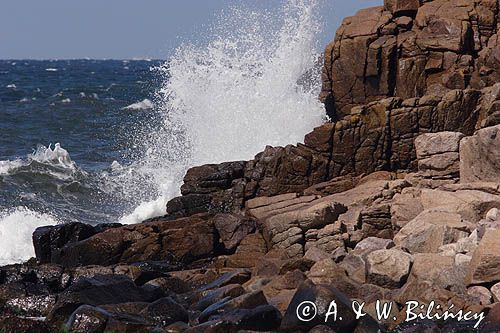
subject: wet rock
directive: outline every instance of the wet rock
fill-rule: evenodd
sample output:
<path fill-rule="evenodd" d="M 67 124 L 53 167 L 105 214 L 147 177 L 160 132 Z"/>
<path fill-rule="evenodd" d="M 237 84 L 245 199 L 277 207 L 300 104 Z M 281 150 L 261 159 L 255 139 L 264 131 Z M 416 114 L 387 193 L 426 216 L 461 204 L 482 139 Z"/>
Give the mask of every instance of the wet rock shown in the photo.
<path fill-rule="evenodd" d="M 134 284 L 131 279 L 125 276 L 116 275 L 108 276 L 96 276 L 92 278 L 82 278 L 71 286 L 58 296 L 56 304 L 52 308 L 48 316 L 51 320 L 56 321 L 64 320 L 68 316 L 81 305 L 85 304 L 95 306 L 106 304 L 114 304 L 128 302 L 151 302 L 162 297 L 164 295 L 161 289 L 153 287 L 139 287 Z"/>
<path fill-rule="evenodd" d="M 245 291 L 241 285 L 237 284 L 230 284 L 225 286 L 224 286 L 217 289 L 205 291 L 201 294 L 201 298 L 194 306 L 195 310 L 201 311 L 205 310 L 207 307 L 228 297 L 233 298 L 243 295 Z"/>
<path fill-rule="evenodd" d="M 188 312 L 180 305 L 171 298 L 167 297 L 161 298 L 148 305 L 140 314 L 149 320 L 156 325 L 161 327 L 165 327 L 173 323 L 178 322 L 188 322 Z"/>
<path fill-rule="evenodd" d="M 60 250 L 66 244 L 80 241 L 88 238 L 98 233 L 110 228 L 114 228 L 120 226 L 120 224 L 102 224 L 97 226 L 93 226 L 83 223 L 73 222 L 75 223 L 70 223 L 53 226 L 40 227 L 35 230 L 33 234 L 33 243 L 35 250 L 35 254 L 39 263 L 47 263 L 52 262 L 53 258 Z"/>
<path fill-rule="evenodd" d="M 199 322 L 205 322 L 211 320 L 220 318 L 226 314 L 238 309 L 252 309 L 257 307 L 261 305 L 268 305 L 266 298 L 261 291 L 246 294 L 242 295 L 232 299 L 230 299 L 227 297 L 218 302 L 215 303 L 206 308 L 200 315 L 198 318 Z"/>

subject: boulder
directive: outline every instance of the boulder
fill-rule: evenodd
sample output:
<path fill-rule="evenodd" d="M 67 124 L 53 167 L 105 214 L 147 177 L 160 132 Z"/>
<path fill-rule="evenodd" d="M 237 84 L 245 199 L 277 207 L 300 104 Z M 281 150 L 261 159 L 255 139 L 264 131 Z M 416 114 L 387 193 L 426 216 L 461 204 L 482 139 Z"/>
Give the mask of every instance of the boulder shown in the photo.
<path fill-rule="evenodd" d="M 227 250 L 234 250 L 245 237 L 247 235 L 255 231 L 256 225 L 255 220 L 238 215 L 234 214 L 217 214 L 214 218 L 215 227 L 219 234 L 221 240 Z"/>
<path fill-rule="evenodd" d="M 400 250 L 394 249 L 390 249 L 388 250 L 377 250 L 370 253 L 366 256 L 367 272 L 367 276 L 368 282 L 387 288 L 399 288 L 404 284 L 409 273 L 413 259 L 411 255 Z"/>
<path fill-rule="evenodd" d="M 499 176 L 500 172 L 500 125 L 486 128 L 480 130 L 472 136 L 462 139 L 460 146 L 460 166 L 461 182 L 465 183 L 470 182 L 485 181 L 500 182 Z"/>
<path fill-rule="evenodd" d="M 332 286 L 326 285 L 316 285 L 310 281 L 305 281 L 297 290 L 283 318 L 280 329 L 287 332 L 308 331 L 318 325 L 324 325 L 329 327 L 336 332 L 352 332 L 357 324 L 356 317 L 351 307 L 351 301 L 343 294 Z M 337 305 L 338 316 L 343 318 L 343 320 L 329 320 L 325 323 L 325 316 L 328 312 L 331 301 L 335 301 Z M 310 321 L 301 321 L 297 315 L 298 313 L 302 318 Z M 302 303 L 306 301 L 310 303 Z"/>
<path fill-rule="evenodd" d="M 163 292 L 160 288 L 150 287 L 137 287 L 130 278 L 122 275 L 102 275 L 91 278 L 82 278 L 72 285 L 58 296 L 56 304 L 52 308 L 48 318 L 52 321 L 58 321 L 63 320 L 67 317 L 80 306 L 85 304 L 95 306 L 106 304 L 113 304 L 129 302 L 152 302 L 164 296 Z"/>
<path fill-rule="evenodd" d="M 492 295 L 489 290 L 485 287 L 481 286 L 472 286 L 467 289 L 467 294 L 476 299 L 480 305 L 484 305 L 484 306 L 488 305 L 492 303 Z"/>
<path fill-rule="evenodd" d="M 414 219 L 404 226 L 394 237 L 394 243 L 398 246 L 408 249 L 412 253 L 433 253 L 438 252 L 439 248 L 444 245 L 455 242 L 461 238 L 467 237 L 467 225 L 463 222 L 459 214 L 451 213 L 445 211 L 435 210 L 426 210 L 420 214 Z"/>
<path fill-rule="evenodd" d="M 500 242 L 498 241 L 500 238 L 500 229 L 487 229 L 472 257 L 469 267 L 467 282 L 470 284 L 492 283 L 500 281 Z"/>
<path fill-rule="evenodd" d="M 35 250 L 35 254 L 39 263 L 47 263 L 52 262 L 52 258 L 57 256 L 59 252 L 66 244 L 81 241 L 107 229 L 122 226 L 119 224 L 101 224 L 97 226 L 93 226 L 83 223 L 74 222 L 72 223 L 62 224 L 54 226 L 39 227 L 34 232 L 32 237 Z"/>
<path fill-rule="evenodd" d="M 500 282 L 498 282 L 490 288 L 490 292 L 491 292 L 493 298 L 493 302 L 500 302 Z"/>

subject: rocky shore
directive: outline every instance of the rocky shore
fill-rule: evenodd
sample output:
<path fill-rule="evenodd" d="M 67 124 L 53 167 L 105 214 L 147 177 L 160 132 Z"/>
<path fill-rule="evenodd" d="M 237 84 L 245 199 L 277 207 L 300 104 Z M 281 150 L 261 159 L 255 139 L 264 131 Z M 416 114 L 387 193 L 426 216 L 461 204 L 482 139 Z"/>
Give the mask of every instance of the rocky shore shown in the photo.
<path fill-rule="evenodd" d="M 332 120 L 311 131 L 301 144 L 267 148 L 252 160 L 194 167 L 186 173 L 180 196 L 167 203 L 167 215 L 134 225 L 72 223 L 37 229 L 32 236 L 36 257 L 26 263 L 0 267 L 0 332 L 356 332 L 500 332 L 500 45 L 499 0 L 385 0 L 384 7 L 369 8 L 345 19 L 334 40 L 326 47 L 321 97 Z M 437 317 L 447 310 L 455 314 L 461 311 L 472 315 L 444 320 Z M 381 319 L 379 305 L 392 304 L 386 317 Z M 362 305 L 363 316 L 357 316 L 355 305 Z M 336 304 L 337 316 L 331 314 L 331 305 Z"/>

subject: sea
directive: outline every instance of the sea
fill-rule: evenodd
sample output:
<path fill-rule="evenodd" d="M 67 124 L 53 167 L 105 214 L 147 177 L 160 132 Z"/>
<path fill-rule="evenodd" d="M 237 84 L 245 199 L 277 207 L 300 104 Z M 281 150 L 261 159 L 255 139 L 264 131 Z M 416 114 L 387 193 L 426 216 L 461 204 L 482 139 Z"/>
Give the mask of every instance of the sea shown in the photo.
<path fill-rule="evenodd" d="M 316 1 L 285 1 L 279 12 L 250 12 L 237 7 L 221 14 L 216 26 L 207 28 L 207 37 L 202 41 L 180 43 L 169 58 L 158 60 L 0 60 L 0 265 L 22 262 L 34 256 L 31 237 L 36 227 L 73 222 L 95 224 L 113 222 L 131 224 L 165 214 L 167 201 L 180 193 L 183 175 L 189 167 L 209 163 L 250 159 L 268 145 L 281 146 L 302 142 L 305 134 L 325 121 L 325 111 L 317 97 L 320 89 L 321 47 L 318 43 L 321 26 Z"/>

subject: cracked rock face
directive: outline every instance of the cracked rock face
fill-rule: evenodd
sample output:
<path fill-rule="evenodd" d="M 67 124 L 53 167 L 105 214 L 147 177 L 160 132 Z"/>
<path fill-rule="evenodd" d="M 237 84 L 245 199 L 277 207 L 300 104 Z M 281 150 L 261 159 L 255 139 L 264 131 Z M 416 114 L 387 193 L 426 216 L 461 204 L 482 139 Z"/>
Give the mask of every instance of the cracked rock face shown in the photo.
<path fill-rule="evenodd" d="M 321 98 L 326 104 L 330 115 L 338 119 L 350 114 L 353 106 L 364 104 L 387 97 L 395 96 L 405 99 L 427 95 L 442 95 L 449 90 L 471 88 L 482 89 L 499 81 L 498 17 L 499 5 L 497 0 L 462 0 L 458 1 L 438 0 L 424 2 L 417 0 L 386 0 L 383 7 L 376 7 L 359 11 L 355 16 L 346 18 L 337 32 L 335 39 L 326 47 Z"/>

